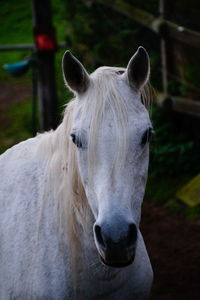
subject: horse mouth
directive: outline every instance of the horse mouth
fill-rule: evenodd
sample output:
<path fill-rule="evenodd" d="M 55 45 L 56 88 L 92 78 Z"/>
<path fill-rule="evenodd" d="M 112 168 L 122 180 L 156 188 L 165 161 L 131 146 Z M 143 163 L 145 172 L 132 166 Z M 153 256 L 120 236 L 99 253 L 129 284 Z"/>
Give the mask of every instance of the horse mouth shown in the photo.
<path fill-rule="evenodd" d="M 101 260 L 104 265 L 115 268 L 123 268 L 128 266 L 132 264 L 134 260 L 134 257 L 127 261 L 108 261 L 104 260 L 99 254 Z"/>
<path fill-rule="evenodd" d="M 121 268 L 126 267 L 130 265 L 134 262 L 135 257 L 135 253 L 132 253 L 128 255 L 125 257 L 115 257 L 117 256 L 112 257 L 112 255 L 106 256 L 108 255 L 106 255 L 100 251 L 99 256 L 102 263 L 107 266 L 115 268 Z"/>

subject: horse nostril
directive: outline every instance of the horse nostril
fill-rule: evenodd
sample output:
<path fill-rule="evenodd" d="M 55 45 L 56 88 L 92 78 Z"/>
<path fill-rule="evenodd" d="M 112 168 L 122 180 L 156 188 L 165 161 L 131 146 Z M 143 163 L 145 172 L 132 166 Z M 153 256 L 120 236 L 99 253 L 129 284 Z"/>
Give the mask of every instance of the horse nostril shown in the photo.
<path fill-rule="evenodd" d="M 129 226 L 127 238 L 127 245 L 128 247 L 135 246 L 137 239 L 137 228 L 135 224 L 130 224 Z"/>
<path fill-rule="evenodd" d="M 137 228 L 135 224 L 134 223 L 128 224 L 126 223 L 123 227 L 121 226 L 120 228 L 116 226 L 106 231 L 105 227 L 101 227 L 100 225 L 95 224 L 94 227 L 94 233 L 96 241 L 100 247 L 101 248 L 105 250 L 112 249 L 118 249 L 129 248 L 133 248 L 136 246 L 137 238 Z"/>
<path fill-rule="evenodd" d="M 94 228 L 94 230 L 97 242 L 98 242 L 101 247 L 106 248 L 105 243 L 102 236 L 101 227 L 99 225 L 95 225 Z"/>

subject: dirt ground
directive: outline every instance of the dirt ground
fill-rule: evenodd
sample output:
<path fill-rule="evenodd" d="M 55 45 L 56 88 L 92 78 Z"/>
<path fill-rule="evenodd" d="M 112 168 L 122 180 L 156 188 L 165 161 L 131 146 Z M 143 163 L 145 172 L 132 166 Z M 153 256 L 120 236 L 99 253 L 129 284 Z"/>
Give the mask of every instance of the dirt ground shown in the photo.
<path fill-rule="evenodd" d="M 0 108 L 3 112 L 3 110 L 7 110 L 12 103 L 16 103 L 22 101 L 28 97 L 32 96 L 31 95 L 31 87 L 29 86 L 23 86 L 19 84 L 11 85 L 8 83 L 4 82 L 0 82 L 0 92 L 1 90 L 0 97 Z"/>
<path fill-rule="evenodd" d="M 7 112 L 12 104 L 14 103 L 18 103 L 31 96 L 31 87 L 29 86 L 15 85 L 11 85 L 8 83 L 4 82 L 0 82 L 0 128 L 1 130 L 9 126 L 9 122 L 12 121 L 7 117 Z"/>
<path fill-rule="evenodd" d="M 196 221 L 189 221 L 180 216 L 174 216 L 164 209 L 147 203 L 145 203 L 143 207 L 143 211 L 141 228 L 146 244 L 152 264 L 154 272 L 154 282 L 150 299 L 153 300 L 159 299 L 160 300 L 196 300 L 200 299 L 200 220 Z"/>

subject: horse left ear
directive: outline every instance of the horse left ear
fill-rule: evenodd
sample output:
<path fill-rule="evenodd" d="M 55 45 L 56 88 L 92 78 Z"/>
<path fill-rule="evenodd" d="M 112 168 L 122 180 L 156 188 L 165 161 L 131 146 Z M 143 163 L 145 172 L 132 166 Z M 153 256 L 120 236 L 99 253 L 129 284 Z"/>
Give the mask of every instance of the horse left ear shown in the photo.
<path fill-rule="evenodd" d="M 149 56 L 147 52 L 144 48 L 140 46 L 129 62 L 125 73 L 128 78 L 129 84 L 135 88 L 136 90 L 140 90 L 147 82 L 149 78 L 150 72 L 150 63 Z"/>
<path fill-rule="evenodd" d="M 81 63 L 72 55 L 70 51 L 66 51 L 63 56 L 62 63 L 63 74 L 65 82 L 70 89 L 78 93 L 82 93 L 85 92 L 89 84 L 89 76 L 87 72 Z"/>

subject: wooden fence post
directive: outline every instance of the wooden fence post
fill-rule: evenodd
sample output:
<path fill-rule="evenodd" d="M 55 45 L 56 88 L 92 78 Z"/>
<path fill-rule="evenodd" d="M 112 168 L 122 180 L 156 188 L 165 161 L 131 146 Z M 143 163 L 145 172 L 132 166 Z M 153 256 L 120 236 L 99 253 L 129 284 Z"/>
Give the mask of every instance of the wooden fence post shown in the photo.
<path fill-rule="evenodd" d="M 41 126 L 43 130 L 55 129 L 57 125 L 57 101 L 55 83 L 55 74 L 54 61 L 56 48 L 56 42 L 54 29 L 52 25 L 52 21 L 50 0 L 32 0 L 33 23 L 34 27 L 34 34 L 36 49 L 36 55 L 38 71 L 38 92 L 40 111 L 40 120 Z"/>
<path fill-rule="evenodd" d="M 163 91 L 166 96 L 168 95 L 168 73 L 170 68 L 169 63 L 169 47 L 167 44 L 167 39 L 162 35 L 160 44 L 161 46 L 161 59 L 162 73 L 162 77 Z M 159 9 L 160 17 L 167 20 L 170 12 L 170 0 L 160 0 L 159 3 Z"/>

